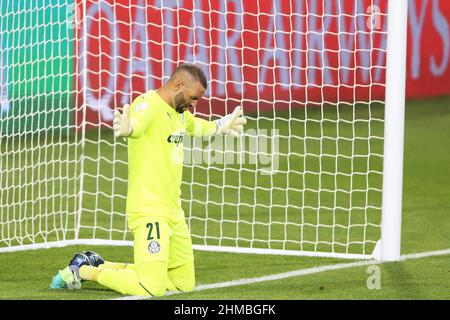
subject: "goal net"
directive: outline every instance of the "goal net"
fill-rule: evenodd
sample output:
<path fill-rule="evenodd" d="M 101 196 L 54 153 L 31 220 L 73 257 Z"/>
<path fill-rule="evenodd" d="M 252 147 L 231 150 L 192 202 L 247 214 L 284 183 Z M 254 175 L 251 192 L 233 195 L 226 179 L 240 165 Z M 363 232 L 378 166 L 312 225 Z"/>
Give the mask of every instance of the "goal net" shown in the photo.
<path fill-rule="evenodd" d="M 272 0 L 268 1 L 134 0 L 54 0 L 36 4 L 23 0 L 1 2 L 0 43 L 1 156 L 0 163 L 0 252 L 80 243 L 130 245 L 132 238 L 126 224 L 127 158 L 126 142 L 114 138 L 111 125 L 114 109 L 130 102 L 141 93 L 161 86 L 180 62 L 197 63 L 208 76 L 208 90 L 194 112 L 196 116 L 212 120 L 232 111 L 236 105 L 242 105 L 248 121 L 244 134 L 238 138 L 185 138 L 182 203 L 195 248 L 208 250 L 364 258 L 371 258 L 382 233 L 383 168 L 385 132 L 386 63 L 388 36 L 388 0 L 322 1 Z"/>

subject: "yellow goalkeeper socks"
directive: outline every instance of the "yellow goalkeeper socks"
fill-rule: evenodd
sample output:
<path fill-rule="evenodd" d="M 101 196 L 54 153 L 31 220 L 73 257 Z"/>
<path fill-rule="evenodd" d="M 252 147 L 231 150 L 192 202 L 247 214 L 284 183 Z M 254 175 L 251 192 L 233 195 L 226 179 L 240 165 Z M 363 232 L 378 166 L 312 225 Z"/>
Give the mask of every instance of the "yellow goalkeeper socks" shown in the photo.
<path fill-rule="evenodd" d="M 98 276 L 98 275 L 103 269 L 97 267 L 82 265 L 79 270 L 80 277 L 82 280 L 95 281 L 97 282 Z"/>
<path fill-rule="evenodd" d="M 99 265 L 99 268 L 102 269 L 124 270 L 131 270 L 136 271 L 136 265 L 134 264 L 110 262 L 106 260 L 103 264 Z M 170 279 L 168 279 L 167 288 L 167 290 L 171 291 L 175 291 L 179 290 L 175 286 Z"/>
<path fill-rule="evenodd" d="M 109 288 L 114 290 L 122 294 L 129 295 L 142 296 L 146 296 L 153 295 L 146 288 L 141 285 L 137 274 L 135 271 L 126 269 L 119 270 L 109 269 L 103 269 L 99 274 L 98 279 L 98 283 Z"/>
<path fill-rule="evenodd" d="M 146 296 L 150 295 L 155 296 L 160 296 L 165 295 L 167 283 L 167 263 L 159 262 L 152 262 L 136 265 L 129 265 L 124 269 L 102 269 L 98 276 L 98 283 L 123 294 L 141 296 Z"/>
<path fill-rule="evenodd" d="M 134 265 L 125 263 L 119 263 L 104 261 L 106 262 L 102 264 L 97 267 L 89 266 L 83 265 L 85 266 L 80 267 L 79 271 L 80 277 L 83 280 L 94 281 L 98 282 L 98 276 L 101 271 L 109 269 L 112 270 L 118 270 L 133 269 Z"/>
<path fill-rule="evenodd" d="M 148 266 L 139 268 L 134 264 L 108 262 L 106 261 L 98 267 L 84 265 L 80 267 L 79 272 L 81 280 L 94 281 L 99 283 L 123 294 L 142 295 L 163 295 L 165 291 L 163 288 L 162 283 L 166 282 L 167 290 L 171 291 L 175 291 L 179 290 L 167 276 L 167 272 L 164 265 L 156 264 L 152 264 L 152 268 Z M 150 276 L 144 273 L 150 272 L 153 275 L 160 275 L 153 279 L 150 285 L 148 281 Z M 137 269 L 142 273 L 146 276 L 141 283 L 138 278 Z M 67 267 L 67 272 L 70 272 Z M 158 281 L 154 282 L 156 278 Z"/>
<path fill-rule="evenodd" d="M 105 261 L 103 264 L 99 265 L 99 268 L 102 269 L 109 269 L 120 270 L 127 269 L 131 264 L 124 263 L 120 263 Z"/>

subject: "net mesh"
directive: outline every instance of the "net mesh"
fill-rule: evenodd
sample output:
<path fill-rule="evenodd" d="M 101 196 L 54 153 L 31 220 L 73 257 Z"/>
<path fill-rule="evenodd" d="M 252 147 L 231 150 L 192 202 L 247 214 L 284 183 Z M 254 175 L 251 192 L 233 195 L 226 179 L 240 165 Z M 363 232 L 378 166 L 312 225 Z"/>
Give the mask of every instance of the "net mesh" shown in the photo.
<path fill-rule="evenodd" d="M 126 224 L 125 206 L 127 179 L 126 144 L 113 138 L 111 127 L 113 109 L 131 101 L 139 94 L 162 85 L 179 63 L 192 62 L 200 66 L 208 77 L 208 90 L 195 111 L 197 116 L 212 120 L 232 111 L 236 105 L 242 105 L 249 121 L 244 135 L 237 139 L 218 137 L 203 139 L 185 139 L 185 150 L 182 202 L 194 244 L 321 252 L 370 254 L 380 236 L 385 68 L 387 21 L 385 0 L 325 1 L 316 0 L 230 1 L 135 0 L 66 2 L 54 0 L 35 5 L 20 0 L 1 3 L 1 83 L 2 118 L 1 171 L 2 245 L 9 246 L 73 238 L 131 240 Z"/>

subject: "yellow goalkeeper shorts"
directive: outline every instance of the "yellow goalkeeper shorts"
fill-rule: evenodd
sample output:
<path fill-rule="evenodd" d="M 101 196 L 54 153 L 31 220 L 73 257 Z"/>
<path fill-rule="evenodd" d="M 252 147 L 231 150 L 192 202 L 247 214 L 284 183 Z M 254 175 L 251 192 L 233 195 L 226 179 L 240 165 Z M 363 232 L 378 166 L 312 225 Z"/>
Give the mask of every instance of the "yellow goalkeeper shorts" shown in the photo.
<path fill-rule="evenodd" d="M 134 236 L 134 264 L 139 264 L 149 262 L 164 262 L 168 264 L 168 268 L 174 268 L 192 262 L 194 258 L 190 233 L 183 215 L 168 215 L 164 216 L 156 215 L 141 215 L 133 214 L 128 216 L 128 225 Z"/>

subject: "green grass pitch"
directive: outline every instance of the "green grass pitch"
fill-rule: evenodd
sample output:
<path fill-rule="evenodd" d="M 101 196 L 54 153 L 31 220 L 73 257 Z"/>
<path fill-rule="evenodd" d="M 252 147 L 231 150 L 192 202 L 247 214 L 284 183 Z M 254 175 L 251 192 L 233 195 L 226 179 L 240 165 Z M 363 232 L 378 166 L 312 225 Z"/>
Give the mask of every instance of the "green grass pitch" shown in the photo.
<path fill-rule="evenodd" d="M 280 248 L 283 237 L 302 234 L 301 243 L 305 250 L 315 249 L 311 241 L 317 237 L 323 240 L 322 248 L 317 249 L 356 252 L 373 248 L 369 242 L 367 249 L 361 248 L 357 243 L 363 239 L 376 239 L 378 235 L 376 228 L 363 235 L 359 229 L 345 229 L 343 234 L 292 226 L 286 230 L 282 230 L 264 220 L 263 213 L 270 212 L 275 222 L 293 222 L 299 211 L 288 199 L 302 198 L 305 204 L 320 200 L 320 205 L 325 207 L 334 200 L 344 205 L 349 202 L 344 193 L 335 199 L 328 199 L 326 194 L 300 194 L 294 190 L 288 194 L 276 193 L 273 200 L 263 189 L 272 185 L 285 187 L 289 184 L 299 190 L 309 187 L 314 188 L 318 182 L 314 175 L 300 179 L 304 185 L 296 184 L 299 180 L 298 173 L 275 175 L 272 180 L 262 178 L 256 182 L 262 189 L 257 191 L 253 190 L 254 176 L 238 175 L 231 170 L 227 171 L 230 175 L 226 178 L 217 170 L 212 170 L 207 182 L 203 167 L 199 166 L 192 170 L 185 170 L 184 177 L 188 182 L 194 174 L 200 183 L 194 187 L 183 184 L 183 199 L 194 198 L 200 200 L 193 208 L 200 218 L 206 210 L 210 218 L 220 220 L 222 213 L 217 211 L 215 202 L 225 201 L 230 204 L 224 208 L 233 215 L 238 209 L 241 220 L 251 220 L 254 216 L 254 201 L 272 203 L 272 208 L 258 207 L 256 219 L 261 222 L 258 228 L 249 229 L 245 223 L 208 224 L 208 230 L 202 230 L 202 220 L 191 220 L 191 226 L 196 234 L 206 231 L 208 244 L 218 244 L 218 233 L 227 238 L 239 237 L 239 244 L 248 245 L 248 239 L 255 238 L 254 246 Z M 426 252 L 450 248 L 448 228 L 450 224 L 448 186 L 450 150 L 447 145 L 450 135 L 450 97 L 408 101 L 406 110 L 402 226 L 402 254 Z M 449 254 L 400 262 L 380 264 L 380 289 L 368 289 L 367 284 L 367 265 L 300 276 L 169 296 L 162 299 L 450 299 Z M 132 262 L 132 247 L 86 246 L 68 246 L 70 247 L 7 253 L 0 253 L 0 299 L 114 299 L 122 296 L 94 283 L 84 283 L 82 291 L 56 290 L 49 289 L 50 280 L 56 271 L 64 266 L 76 251 L 92 249 L 111 261 Z M 36 186 L 29 186 L 28 194 L 12 193 L 2 189 L 2 223 L 16 214 L 16 223 L 11 225 L 1 224 L 1 238 L 13 239 L 20 234 L 31 234 L 33 224 L 38 241 L 40 234 L 52 239 L 70 238 L 73 234 L 74 215 L 64 213 L 66 208 L 76 206 L 76 181 L 57 184 L 43 182 Z M 82 236 L 90 238 L 96 232 L 95 236 L 130 240 L 130 234 L 122 232 L 125 221 L 123 216 L 112 216 L 107 214 L 111 209 L 124 212 L 124 199 L 113 194 L 124 194 L 126 182 L 110 181 L 109 176 L 126 177 L 125 165 L 118 165 L 115 169 L 105 161 L 96 162 L 95 159 L 112 157 L 107 147 L 86 143 L 86 150 L 91 159 L 86 159 L 85 168 L 90 175 L 85 176 L 85 190 L 91 190 L 84 200 L 86 213 L 81 220 L 82 225 L 96 224 L 100 229 L 85 228 L 80 231 Z M 195 251 L 197 285 L 213 284 L 227 281 L 266 276 L 291 271 L 350 262 L 341 259 L 202 252 Z M 317 166 L 326 171 L 332 164 L 310 157 L 294 156 L 290 158 L 280 158 L 281 171 L 296 163 L 300 171 Z M 286 152 L 289 148 L 312 154 L 325 147 L 311 143 L 306 147 L 300 139 L 280 138 L 280 151 Z M 332 120 L 322 126 L 303 127 L 300 121 L 291 128 L 310 136 L 330 135 L 335 129 Z M 34 169 L 35 179 L 47 169 L 53 171 L 56 178 L 80 169 L 53 163 L 40 170 Z M 33 221 L 32 215 L 18 216 L 21 209 L 19 203 L 25 203 L 30 212 L 58 212 Z M 16 154 L 15 163 L 7 162 L 10 168 L 26 170 L 32 159 L 22 158 Z M 340 134 L 368 135 L 363 126 L 353 128 L 340 128 Z M 380 205 L 380 194 L 375 192 L 368 201 L 355 196 L 353 206 L 364 200 Z M 31 194 L 44 193 L 45 187 L 47 192 L 55 194 L 53 198 L 33 201 Z M 9 141 L 1 145 L 1 157 L 19 146 Z M 60 157 L 78 157 L 62 147 L 50 150 Z M 206 183 L 229 186 L 225 193 L 213 186 L 206 199 Z M 285 121 L 277 120 L 276 124 L 282 136 L 289 134 Z M 317 213 L 303 214 L 304 222 L 316 223 Z M 382 107 L 373 106 L 371 117 L 382 118 Z M 381 135 L 381 125 L 373 123 L 371 135 Z M 341 181 L 341 186 L 363 184 L 363 180 Z M 322 116 L 320 109 L 307 111 L 310 118 Z M 17 185 L 19 181 L 5 181 L 14 177 L 1 178 L 2 185 Z M 380 169 L 380 160 L 373 159 L 370 163 L 376 171 Z M 118 149 L 115 159 L 126 159 L 124 150 Z M 353 169 L 367 169 L 364 163 L 353 162 Z M 274 121 L 261 119 L 259 126 L 272 126 Z M 382 179 L 375 174 L 371 183 L 379 187 Z M 325 225 L 334 217 L 323 215 L 320 222 Z M 43 160 L 46 154 L 37 152 L 30 156 Z M 352 111 L 343 110 L 340 117 L 352 117 Z M 340 152 L 349 152 L 351 146 L 339 145 Z M 366 214 L 377 225 L 376 212 Z M 221 240 L 223 245 L 233 245 L 237 240 Z M 104 211 L 93 212 L 96 200 Z M 321 187 L 331 186 L 332 181 L 322 180 Z M 340 245 L 348 237 L 354 245 Z M 103 193 L 94 195 L 98 182 Z M 233 206 L 237 198 L 246 205 Z M 340 171 L 349 167 L 346 163 L 340 163 Z M 249 183 L 239 191 L 235 191 L 243 182 Z M 374 148 L 381 151 L 382 145 L 375 142 Z M 255 121 L 249 121 L 249 128 L 256 127 Z M 24 183 L 34 178 L 25 175 Z M 194 237 L 194 243 L 203 243 L 199 238 Z M 6 162 L 2 159 L 2 170 L 6 169 Z M 330 248 L 329 239 L 336 239 Z M 326 149 L 335 152 L 332 145 Z M 32 143 L 17 138 L 22 143 Z M 0 241 L 2 248 L 6 245 L 4 241 Z M 102 131 L 102 138 L 109 135 Z"/>

